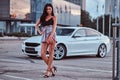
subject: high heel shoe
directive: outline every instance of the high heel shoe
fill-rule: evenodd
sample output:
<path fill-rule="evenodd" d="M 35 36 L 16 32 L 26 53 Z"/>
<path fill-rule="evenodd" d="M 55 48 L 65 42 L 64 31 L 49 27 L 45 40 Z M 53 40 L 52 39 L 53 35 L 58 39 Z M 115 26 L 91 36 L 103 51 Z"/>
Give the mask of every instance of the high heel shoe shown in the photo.
<path fill-rule="evenodd" d="M 57 67 L 54 66 L 51 68 L 52 76 L 55 76 L 55 74 L 57 71 Z"/>
<path fill-rule="evenodd" d="M 46 78 L 50 77 L 51 70 L 47 70 L 46 74 L 42 77 Z"/>

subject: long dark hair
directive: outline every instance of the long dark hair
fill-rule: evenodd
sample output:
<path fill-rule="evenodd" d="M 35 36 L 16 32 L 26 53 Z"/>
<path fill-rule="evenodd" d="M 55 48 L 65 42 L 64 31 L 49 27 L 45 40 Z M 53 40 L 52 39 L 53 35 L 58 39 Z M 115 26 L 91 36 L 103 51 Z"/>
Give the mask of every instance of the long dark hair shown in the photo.
<path fill-rule="evenodd" d="M 54 16 L 54 13 L 52 4 L 48 3 L 47 3 L 44 8 L 43 13 L 40 18 L 40 21 L 43 22 L 44 22 L 47 15 L 48 15 L 47 11 L 46 11 L 48 6 L 52 8 L 52 12 L 51 15 Z"/>

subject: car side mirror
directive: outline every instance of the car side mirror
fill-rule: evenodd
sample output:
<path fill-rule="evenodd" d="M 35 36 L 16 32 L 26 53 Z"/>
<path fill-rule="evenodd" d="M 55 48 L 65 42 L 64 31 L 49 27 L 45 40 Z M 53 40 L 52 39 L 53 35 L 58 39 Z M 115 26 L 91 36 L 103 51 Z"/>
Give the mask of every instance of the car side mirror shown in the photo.
<path fill-rule="evenodd" d="M 77 38 L 82 36 L 77 36 L 73 35 L 72 38 Z"/>

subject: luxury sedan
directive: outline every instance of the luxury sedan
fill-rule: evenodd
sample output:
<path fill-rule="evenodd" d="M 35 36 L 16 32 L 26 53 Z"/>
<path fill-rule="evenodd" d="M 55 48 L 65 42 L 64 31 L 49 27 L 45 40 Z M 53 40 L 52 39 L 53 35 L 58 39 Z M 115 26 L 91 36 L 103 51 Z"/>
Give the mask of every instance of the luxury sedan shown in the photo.
<path fill-rule="evenodd" d="M 61 59 L 62 59 L 67 56 L 71 56 L 84 55 L 92 55 L 103 58 L 104 57 L 105 57 L 108 52 L 109 54 L 110 48 L 110 39 L 106 36 L 99 32 L 93 29 L 85 27 L 57 27 L 56 31 L 57 35 L 57 41 L 56 46 L 54 50 L 55 51 L 54 54 L 54 59 L 60 60 Z M 40 57 L 41 55 L 40 51 L 41 49 L 41 36 L 34 36 L 29 38 L 24 41 L 23 40 L 22 47 L 22 53 L 25 54 L 30 57 L 36 56 Z M 49 53 L 50 52 L 47 52 L 47 56 Z"/>

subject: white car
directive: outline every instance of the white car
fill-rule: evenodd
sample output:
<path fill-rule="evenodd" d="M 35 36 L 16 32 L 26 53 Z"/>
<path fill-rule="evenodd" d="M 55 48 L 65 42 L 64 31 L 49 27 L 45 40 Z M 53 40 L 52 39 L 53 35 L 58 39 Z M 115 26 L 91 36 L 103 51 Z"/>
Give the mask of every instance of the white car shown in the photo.
<path fill-rule="evenodd" d="M 110 39 L 108 37 L 93 29 L 85 27 L 57 27 L 56 34 L 57 32 L 57 41 L 54 54 L 54 59 L 60 60 L 61 59 L 67 56 L 85 55 L 96 55 L 98 57 L 102 57 L 102 58 L 106 56 L 106 55 L 110 50 Z M 41 48 L 41 36 L 35 36 L 30 38 L 29 38 L 25 40 L 22 44 L 22 50 L 23 54 L 25 54 L 31 57 L 32 56 L 39 56 L 40 58 L 41 54 L 40 52 Z"/>

